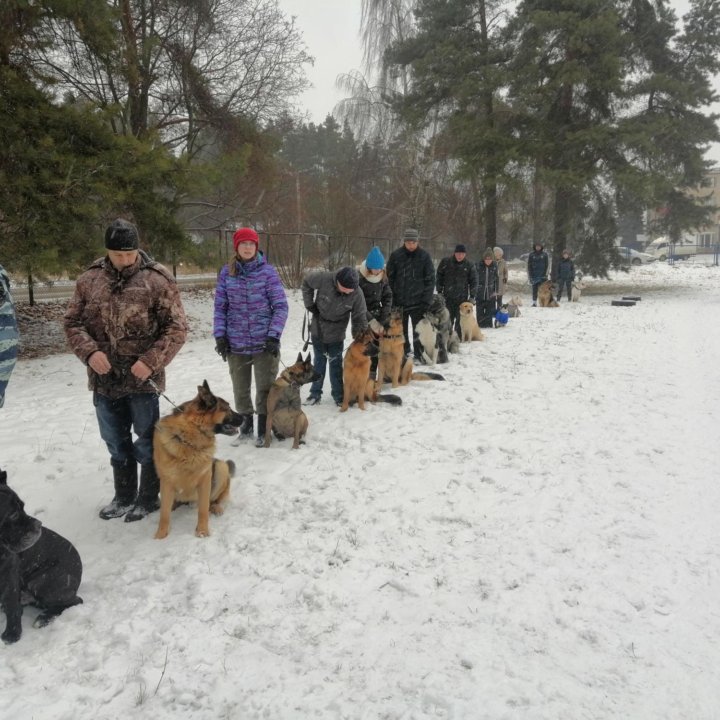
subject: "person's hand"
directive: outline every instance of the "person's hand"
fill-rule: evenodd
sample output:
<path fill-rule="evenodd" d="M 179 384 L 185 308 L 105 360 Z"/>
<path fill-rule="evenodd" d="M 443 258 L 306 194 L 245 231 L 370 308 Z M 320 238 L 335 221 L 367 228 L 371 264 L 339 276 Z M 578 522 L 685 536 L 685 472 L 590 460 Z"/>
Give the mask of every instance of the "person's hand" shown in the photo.
<path fill-rule="evenodd" d="M 141 360 L 137 360 L 132 366 L 130 370 L 133 376 L 140 380 L 144 382 L 150 378 L 152 374 L 152 370 Z"/>
<path fill-rule="evenodd" d="M 230 352 L 230 348 L 229 341 L 225 336 L 216 338 L 216 343 L 215 350 L 221 357 L 223 361 L 227 361 L 227 356 Z"/>
<path fill-rule="evenodd" d="M 94 372 L 100 375 L 105 375 L 111 371 L 112 367 L 105 353 L 101 351 L 94 351 L 88 360 L 88 364 Z"/>
<path fill-rule="evenodd" d="M 313 303 L 312 305 L 306 308 L 308 312 L 314 315 L 319 315 L 319 310 L 316 303 Z"/>
<path fill-rule="evenodd" d="M 264 346 L 264 351 L 270 354 L 274 357 L 278 357 L 280 353 L 280 339 L 272 337 L 267 337 Z"/>

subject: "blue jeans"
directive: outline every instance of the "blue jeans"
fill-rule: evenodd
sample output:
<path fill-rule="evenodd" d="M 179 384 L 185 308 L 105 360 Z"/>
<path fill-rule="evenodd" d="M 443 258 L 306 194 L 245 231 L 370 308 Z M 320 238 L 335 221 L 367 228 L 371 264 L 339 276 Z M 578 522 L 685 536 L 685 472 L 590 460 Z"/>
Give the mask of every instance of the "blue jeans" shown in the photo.
<path fill-rule="evenodd" d="M 122 466 L 136 462 L 142 465 L 153 464 L 153 434 L 155 425 L 159 418 L 159 400 L 157 395 L 149 393 L 136 393 L 114 399 L 95 393 L 94 401 L 101 437 L 106 444 L 114 466 Z M 138 436 L 133 443 L 131 429 Z"/>
<path fill-rule="evenodd" d="M 331 343 L 324 343 L 316 337 L 312 337 L 313 355 L 313 369 L 320 377 L 315 381 L 311 385 L 309 397 L 320 399 L 325 377 L 327 363 L 329 359 L 329 372 L 332 396 L 336 403 L 343 401 L 343 342 Z"/>

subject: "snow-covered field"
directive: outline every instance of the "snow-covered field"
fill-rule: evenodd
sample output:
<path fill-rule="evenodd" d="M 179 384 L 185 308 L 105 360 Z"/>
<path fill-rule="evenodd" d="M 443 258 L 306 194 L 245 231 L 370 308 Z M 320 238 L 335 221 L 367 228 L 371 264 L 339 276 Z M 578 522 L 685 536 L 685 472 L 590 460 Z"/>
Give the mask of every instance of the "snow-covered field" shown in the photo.
<path fill-rule="evenodd" d="M 21 362 L 12 377 L 0 419 L 0 463 L 29 512 L 76 544 L 84 560 L 83 605 L 69 610 L 45 630 L 31 627 L 36 610 L 26 609 L 22 641 L 0 648 L 1 717 L 22 720 L 95 720 L 125 717 L 157 720 L 278 719 L 558 719 L 709 720 L 720 717 L 720 409 L 720 270 L 714 266 L 654 264 L 615 277 L 613 284 L 594 280 L 582 302 L 546 310 L 525 306 L 522 316 L 438 367 L 448 380 L 401 387 L 402 408 L 381 405 L 340 414 L 330 402 L 309 408 L 308 444 L 298 451 L 275 441 L 270 449 L 234 448 L 221 436 L 217 455 L 235 459 L 240 470 L 231 505 L 222 518 L 211 518 L 211 538 L 194 538 L 195 511 L 179 508 L 166 541 L 153 540 L 157 516 L 135 524 L 99 520 L 96 510 L 112 496 L 108 455 L 99 437 L 83 366 L 70 354 Z M 167 394 L 176 403 L 190 398 L 205 377 L 217 394 L 233 399 L 226 367 L 212 350 L 210 300 L 195 296 L 185 305 L 198 329 L 170 367 Z M 283 361 L 291 364 L 301 346 L 300 294 L 291 293 L 291 314 L 283 340 Z M 635 308 L 610 307 L 621 293 L 643 296 Z"/>

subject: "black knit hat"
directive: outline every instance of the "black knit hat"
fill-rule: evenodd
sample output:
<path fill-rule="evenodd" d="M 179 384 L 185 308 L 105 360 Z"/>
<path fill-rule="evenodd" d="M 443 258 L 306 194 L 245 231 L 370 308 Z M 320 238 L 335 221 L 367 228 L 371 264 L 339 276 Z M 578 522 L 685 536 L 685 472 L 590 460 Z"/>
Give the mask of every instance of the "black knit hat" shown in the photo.
<path fill-rule="evenodd" d="M 139 241 L 137 229 L 132 223 L 122 219 L 117 219 L 105 230 L 105 245 L 106 249 L 116 251 L 126 251 L 138 249 L 138 241 Z"/>
<path fill-rule="evenodd" d="M 336 282 L 348 289 L 356 289 L 359 285 L 359 276 L 357 271 L 353 267 L 346 266 L 337 271 L 335 278 Z"/>
<path fill-rule="evenodd" d="M 455 246 L 454 254 L 455 253 L 466 253 L 466 247 L 464 244 L 460 243 Z"/>

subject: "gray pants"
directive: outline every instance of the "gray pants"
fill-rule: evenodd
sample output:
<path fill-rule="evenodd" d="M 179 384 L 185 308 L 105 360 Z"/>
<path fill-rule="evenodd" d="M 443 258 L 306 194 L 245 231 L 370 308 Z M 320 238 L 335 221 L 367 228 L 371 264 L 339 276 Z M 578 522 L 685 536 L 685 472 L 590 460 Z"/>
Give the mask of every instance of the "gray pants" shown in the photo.
<path fill-rule="evenodd" d="M 279 358 L 267 352 L 261 352 L 253 355 L 241 355 L 229 354 L 228 359 L 228 366 L 233 387 L 236 413 L 245 414 L 254 414 L 253 405 L 251 395 L 251 385 L 252 373 L 254 368 L 256 394 L 255 395 L 255 407 L 258 415 L 267 415 L 266 403 L 270 387 L 277 377 L 279 364 Z"/>

